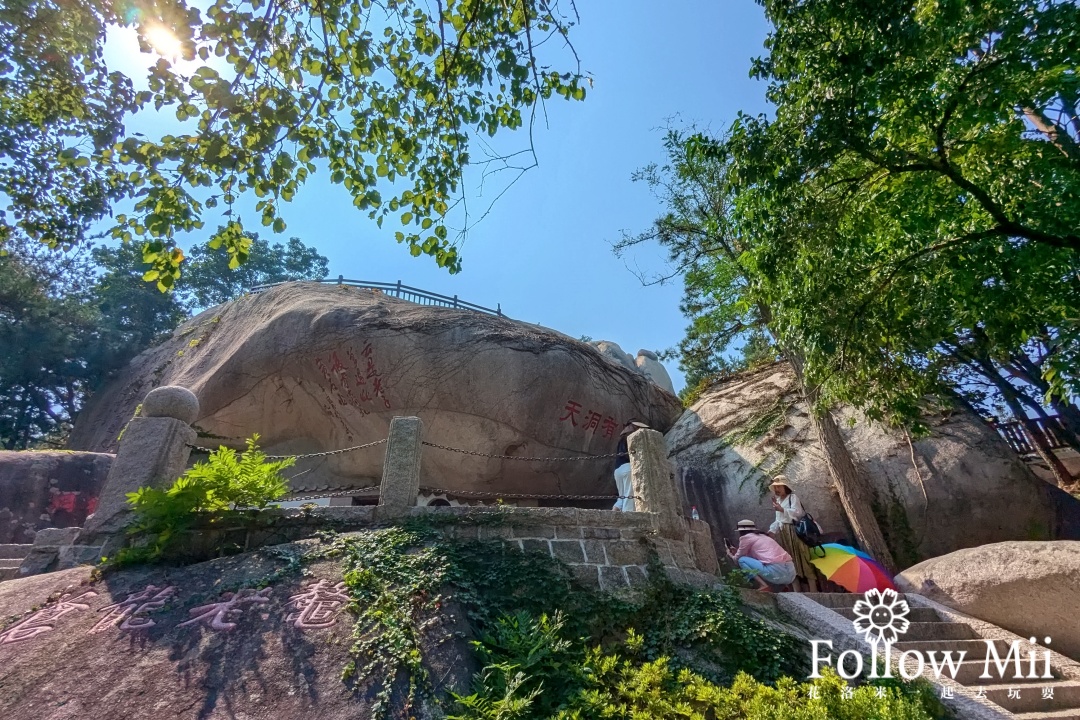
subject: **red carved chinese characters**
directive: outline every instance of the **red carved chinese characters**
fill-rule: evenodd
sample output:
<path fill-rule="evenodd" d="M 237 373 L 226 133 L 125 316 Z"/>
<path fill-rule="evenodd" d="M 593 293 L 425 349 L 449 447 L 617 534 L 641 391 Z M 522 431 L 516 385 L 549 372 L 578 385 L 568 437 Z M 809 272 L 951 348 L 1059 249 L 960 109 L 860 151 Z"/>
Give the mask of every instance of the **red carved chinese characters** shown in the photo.
<path fill-rule="evenodd" d="M 343 360 L 337 351 L 332 351 L 326 359 L 320 356 L 313 361 L 328 385 L 328 391 L 336 400 L 338 405 L 350 406 L 360 410 L 362 414 L 368 414 L 370 404 L 381 404 L 386 410 L 392 406 L 385 396 L 383 379 L 377 365 L 371 343 L 367 342 L 358 356 L 351 347 L 344 350 L 347 361 Z"/>
<path fill-rule="evenodd" d="M 576 427 L 577 423 L 575 419 L 581 408 L 581 404 L 570 399 L 565 406 L 566 414 L 560 418 L 561 423 L 569 419 L 572 425 Z"/>
<path fill-rule="evenodd" d="M 579 425 L 577 419 L 582 413 L 582 404 L 572 399 L 567 401 L 564 408 L 565 414 L 559 418 L 560 422 L 569 421 L 572 426 L 579 428 L 581 432 L 591 432 L 595 434 L 600 430 L 605 438 L 613 438 L 617 425 L 615 419 L 609 415 L 605 417 L 602 413 L 590 409 L 585 415 L 584 421 Z"/>
<path fill-rule="evenodd" d="M 608 416 L 604 420 L 602 428 L 603 434 L 605 438 L 611 438 L 616 428 L 616 422 L 612 417 Z"/>
<path fill-rule="evenodd" d="M 585 427 L 582 429 L 585 431 L 594 430 L 599 427 L 601 419 L 601 414 L 591 410 L 586 421 Z"/>
<path fill-rule="evenodd" d="M 130 594 L 126 600 L 100 608 L 97 612 L 106 612 L 105 616 L 87 632 L 91 634 L 102 633 L 114 626 L 123 631 L 130 631 L 146 629 L 155 625 L 155 621 L 147 618 L 146 614 L 162 608 L 175 593 L 175 588 L 171 586 L 162 588 L 149 584 L 143 592 Z"/>
<path fill-rule="evenodd" d="M 222 601 L 193 608 L 188 612 L 195 617 L 176 626 L 181 627 L 202 623 L 208 623 L 213 630 L 222 631 L 230 630 L 236 627 L 235 621 L 243 612 L 245 605 L 256 605 L 268 603 L 272 588 L 268 587 L 258 591 L 250 588 L 243 588 L 234 593 L 230 592 L 224 593 Z"/>
<path fill-rule="evenodd" d="M 286 617 L 286 621 L 292 623 L 296 628 L 303 629 L 324 628 L 333 625 L 336 621 L 336 615 L 350 599 L 344 591 L 346 586 L 343 582 L 331 586 L 328 580 L 323 579 L 310 584 L 300 593 L 292 595 L 287 606 L 294 611 Z"/>
<path fill-rule="evenodd" d="M 21 622 L 0 633 L 0 645 L 20 642 L 53 630 L 55 622 L 68 613 L 81 610 L 88 610 L 90 605 L 81 601 L 98 596 L 96 592 L 86 591 L 76 597 L 71 594 L 63 595 L 56 604 L 42 609 Z"/>

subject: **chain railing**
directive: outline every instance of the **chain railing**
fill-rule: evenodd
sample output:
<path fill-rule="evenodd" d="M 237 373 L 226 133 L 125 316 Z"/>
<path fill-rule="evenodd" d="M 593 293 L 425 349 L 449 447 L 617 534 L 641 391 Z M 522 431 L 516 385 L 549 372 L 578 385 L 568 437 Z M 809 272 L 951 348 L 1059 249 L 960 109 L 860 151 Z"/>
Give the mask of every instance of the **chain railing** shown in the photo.
<path fill-rule="evenodd" d="M 286 496 L 277 502 L 299 502 L 299 501 L 341 497 L 350 497 L 361 491 L 367 490 L 378 489 L 381 485 L 368 485 L 370 486 L 352 487 L 332 492 L 310 491 L 297 491 Z"/>
<path fill-rule="evenodd" d="M 454 496 L 493 499 L 565 500 L 614 501 L 624 499 L 639 499 L 635 496 L 585 495 L 563 493 L 545 494 L 458 490 L 451 490 L 442 488 L 422 487 L 420 489 L 431 494 L 441 494 Z M 593 455 L 550 457 L 518 456 L 486 453 L 422 441 L 422 445 L 454 453 L 500 460 L 516 460 L 530 462 L 547 462 L 604 460 L 616 457 L 617 453 Z M 319 491 L 297 491 L 282 499 L 289 502 L 350 496 L 364 490 L 378 489 L 379 484 L 360 487 L 351 487 L 324 493 Z M 265 455 L 268 460 L 294 459 L 299 460 L 330 457 L 373 447 L 386 443 L 388 439 L 384 438 L 372 442 L 340 449 L 313 453 L 289 455 Z M 211 448 L 188 444 L 188 448 L 193 451 L 208 454 L 217 452 L 218 448 Z"/>
<path fill-rule="evenodd" d="M 320 452 L 296 455 L 264 455 L 267 460 L 281 460 L 292 459 L 299 460 L 334 456 L 383 444 L 387 442 L 386 438 L 360 445 L 329 451 Z M 217 448 L 207 448 L 189 444 L 187 447 L 193 451 L 208 454 L 219 451 Z"/>
<path fill-rule="evenodd" d="M 586 455 L 571 457 L 537 457 L 491 454 L 468 450 L 422 441 L 422 445 L 456 453 L 493 459 L 526 461 L 535 462 L 580 461 L 615 458 L 617 453 L 601 455 Z"/>
<path fill-rule="evenodd" d="M 613 501 L 621 499 L 639 499 L 635 496 L 589 495 L 563 494 L 548 494 L 512 493 L 485 491 L 454 490 L 441 488 L 421 487 L 421 490 L 430 494 L 439 495 L 469 497 L 493 499 L 525 499 L 548 500 L 598 500 Z"/>

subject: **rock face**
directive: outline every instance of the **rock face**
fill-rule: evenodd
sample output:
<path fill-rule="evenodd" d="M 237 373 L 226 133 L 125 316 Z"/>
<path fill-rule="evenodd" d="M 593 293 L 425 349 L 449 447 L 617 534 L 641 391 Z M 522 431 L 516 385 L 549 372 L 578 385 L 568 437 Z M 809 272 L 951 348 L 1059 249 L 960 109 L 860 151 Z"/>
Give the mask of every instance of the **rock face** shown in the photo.
<path fill-rule="evenodd" d="M 664 367 L 659 361 L 655 353 L 643 349 L 639 349 L 635 362 L 636 367 L 644 373 L 652 382 L 674 394 L 674 387 L 669 374 Z"/>
<path fill-rule="evenodd" d="M 0 452 L 0 544 L 33 542 L 35 531 L 43 528 L 80 526 L 94 509 L 99 493 L 111 466 L 114 456 L 110 454 L 81 452 L 5 452 Z"/>
<path fill-rule="evenodd" d="M 903 566 L 959 549 L 1006 540 L 1080 539 L 1080 501 L 1036 478 L 997 434 L 970 413 L 958 412 L 934 420 L 931 436 L 909 442 L 905 434 L 886 430 L 851 415 L 837 417 L 853 456 L 868 475 L 878 497 L 877 514 L 897 561 Z M 737 520 L 748 517 L 766 528 L 774 518 L 765 490 L 770 476 L 783 471 L 803 505 L 827 531 L 848 534 L 846 519 L 811 427 L 806 407 L 799 399 L 790 366 L 781 363 L 714 385 L 684 414 L 666 436 L 672 459 L 676 462 L 687 505 L 695 504 L 719 543 L 723 534 L 733 539 Z"/>
<path fill-rule="evenodd" d="M 639 350 L 636 358 L 627 353 L 616 343 L 609 341 L 601 340 L 588 343 L 607 358 L 629 369 L 636 370 L 642 374 L 652 382 L 661 388 L 674 395 L 675 389 L 668 373 L 654 352 L 646 350 Z"/>
<path fill-rule="evenodd" d="M 361 289 L 292 282 L 209 310 L 182 326 L 170 340 L 141 354 L 80 415 L 69 444 L 75 449 L 113 450 L 117 436 L 150 388 L 175 384 L 193 390 L 200 408 L 195 424 L 202 445 L 227 444 L 240 447 L 244 438 L 258 432 L 261 446 L 274 455 L 336 450 L 386 438 L 391 417 L 417 415 L 423 420 L 425 442 L 496 455 L 558 457 L 613 454 L 622 422 L 637 415 L 657 429 L 667 430 L 682 411 L 678 399 L 584 343 L 513 320 L 449 308 L 420 306 Z M 569 462 L 531 462 L 478 457 L 425 446 L 420 485 L 430 489 L 535 493 L 614 494 L 610 459 Z M 377 484 L 382 470 L 383 446 L 297 464 L 294 490 L 355 489 Z"/>
<path fill-rule="evenodd" d="M 180 568 L 127 570 L 109 574 L 105 580 L 92 581 L 89 567 L 0 582 L 0 718 L 112 718 L 130 720 L 150 718 L 252 718 L 341 720 L 372 716 L 373 690 L 341 680 L 352 638 L 354 617 L 347 611 L 340 564 L 329 560 L 311 565 L 309 576 L 282 572 L 291 546 L 277 546 L 273 553 L 257 553 Z M 420 642 L 431 677 L 445 679 L 445 687 L 465 688 L 471 667 L 466 641 L 452 635 L 469 631 L 463 621 L 437 623 Z M 414 709 L 418 718 L 431 717 L 424 707 Z"/>
<path fill-rule="evenodd" d="M 1037 637 L 1040 644 L 1047 635 L 1053 639 L 1050 648 L 1080 661 L 1080 624 L 1076 619 L 1076 600 L 1080 595 L 1080 542 L 1072 541 L 1050 542 L 1002 542 L 958 551 L 922 562 L 906 570 L 897 577 L 897 585 L 904 591 L 922 594 L 937 602 L 982 620 L 993 623 L 1024 637 Z"/>

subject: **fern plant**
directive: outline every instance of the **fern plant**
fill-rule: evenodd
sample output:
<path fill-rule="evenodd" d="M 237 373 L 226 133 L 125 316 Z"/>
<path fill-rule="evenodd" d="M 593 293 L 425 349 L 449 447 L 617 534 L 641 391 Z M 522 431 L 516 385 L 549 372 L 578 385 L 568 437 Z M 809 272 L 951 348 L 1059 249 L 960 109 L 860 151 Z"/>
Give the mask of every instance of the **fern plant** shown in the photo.
<path fill-rule="evenodd" d="M 285 496 L 288 490 L 288 481 L 280 472 L 294 464 L 294 458 L 267 463 L 265 453 L 259 450 L 257 443 L 259 437 L 256 433 L 246 441 L 246 450 L 238 454 L 235 450 L 223 446 L 211 453 L 207 461 L 196 464 L 167 488 L 142 487 L 126 496 L 136 518 L 128 533 L 141 538 L 141 544 L 122 551 L 118 560 L 122 562 L 151 561 L 159 559 L 180 534 L 191 528 L 199 512 L 217 512 L 234 509 L 253 508 L 261 509 Z"/>

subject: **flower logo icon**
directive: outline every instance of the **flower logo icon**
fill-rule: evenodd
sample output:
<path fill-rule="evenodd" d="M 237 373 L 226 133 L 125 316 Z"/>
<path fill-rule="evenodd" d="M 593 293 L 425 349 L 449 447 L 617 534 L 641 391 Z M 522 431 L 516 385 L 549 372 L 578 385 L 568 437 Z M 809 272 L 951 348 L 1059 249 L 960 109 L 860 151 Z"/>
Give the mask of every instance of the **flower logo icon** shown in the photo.
<path fill-rule="evenodd" d="M 910 608 L 905 600 L 901 600 L 895 590 L 888 589 L 883 592 L 872 588 L 864 594 L 864 599 L 858 601 L 854 606 L 855 619 L 853 623 L 856 631 L 863 634 L 868 642 L 876 645 L 880 641 L 887 645 L 896 642 L 899 634 L 907 633 L 910 623 L 907 617 Z"/>

